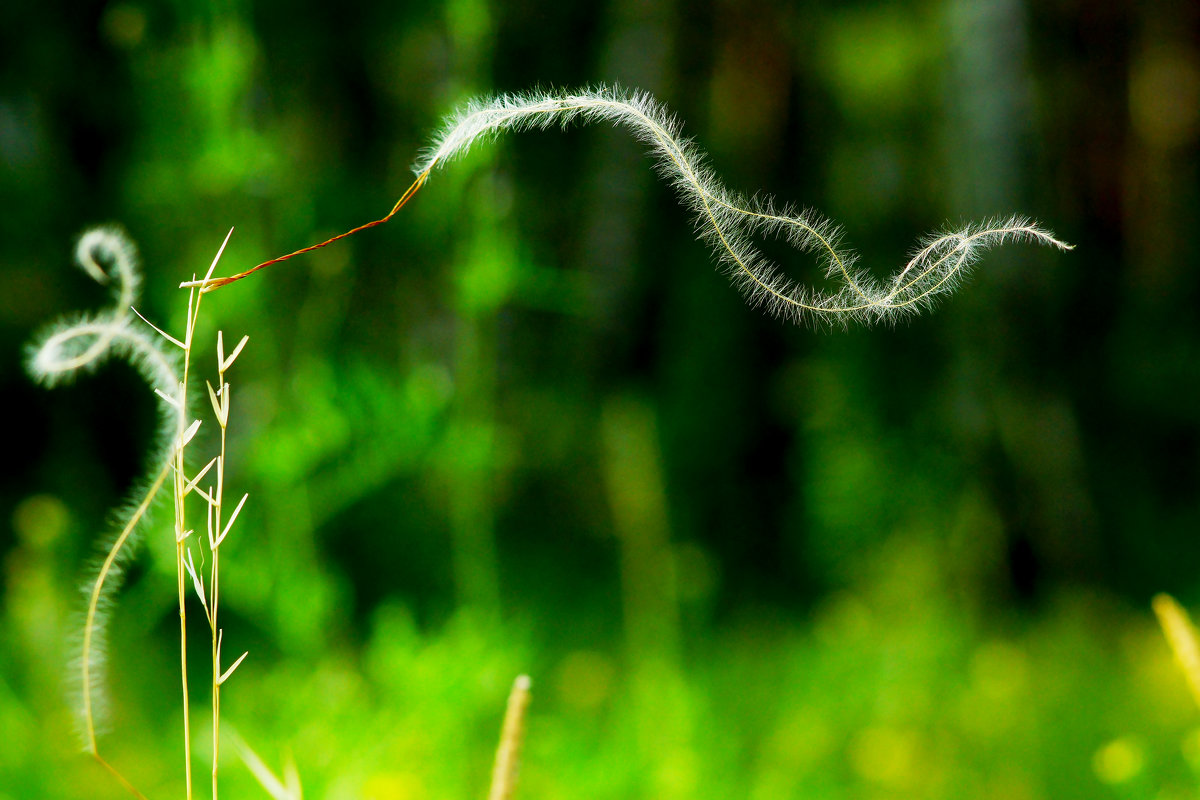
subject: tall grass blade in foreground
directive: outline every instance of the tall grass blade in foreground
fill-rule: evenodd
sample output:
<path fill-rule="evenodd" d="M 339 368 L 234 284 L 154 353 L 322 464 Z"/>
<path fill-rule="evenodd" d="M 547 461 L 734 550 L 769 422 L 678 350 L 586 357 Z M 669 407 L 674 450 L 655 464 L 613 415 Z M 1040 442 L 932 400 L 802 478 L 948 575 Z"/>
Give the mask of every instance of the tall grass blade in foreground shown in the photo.
<path fill-rule="evenodd" d="M 209 292 L 262 268 L 312 250 L 387 221 L 417 193 L 435 168 L 465 154 L 476 141 L 503 133 L 575 123 L 609 122 L 627 127 L 652 151 L 656 171 L 675 188 L 682 204 L 692 211 L 696 228 L 750 304 L 789 322 L 836 323 L 892 321 L 927 307 L 954 288 L 985 249 L 1011 241 L 1026 241 L 1072 249 L 1035 223 L 1019 216 L 994 219 L 931 235 L 921 239 L 908 262 L 890 280 L 880 281 L 856 266 L 857 255 L 842 246 L 842 228 L 815 212 L 777 206 L 769 196 L 746 197 L 725 189 L 699 149 L 681 135 L 681 124 L 647 93 L 601 86 L 576 93 L 529 92 L 473 101 L 448 118 L 442 130 L 415 165 L 416 179 L 386 216 L 309 247 L 269 261 L 232 277 L 185 283 Z M 751 243 L 753 235 L 782 237 L 798 250 L 813 253 L 839 288 L 833 291 L 817 290 L 789 279 Z"/>
<path fill-rule="evenodd" d="M 1152 598 L 1152 606 L 1172 651 L 1186 679 L 1194 700 L 1200 707 L 1200 638 L 1189 614 L 1174 598 L 1167 594 L 1161 593 Z"/>
<path fill-rule="evenodd" d="M 516 786 L 520 761 L 520 752 L 524 737 L 525 716 L 531 699 L 531 679 L 526 675 L 520 675 L 515 680 L 508 699 L 500 740 L 495 759 L 488 800 L 511 800 Z"/>
<path fill-rule="evenodd" d="M 195 330 L 202 298 L 189 291 L 186 331 L 181 341 L 149 323 L 134 308 L 140 279 L 135 248 L 120 230 L 102 227 L 83 234 L 76 249 L 76 261 L 95 281 L 115 286 L 116 300 L 113 309 L 56 323 L 36 339 L 30 350 L 28 368 L 35 377 L 50 386 L 71 379 L 80 372 L 93 368 L 110 355 L 122 356 L 140 370 L 164 404 L 159 449 L 151 479 L 124 516 L 125 521 L 108 546 L 91 583 L 85 589 L 87 600 L 82 622 L 79 664 L 72 677 L 78 681 L 79 716 L 84 748 L 137 798 L 144 796 L 100 754 L 97 741 L 104 706 L 103 673 L 108 612 L 135 539 L 159 490 L 172 478 L 178 591 L 185 770 L 187 797 L 192 797 L 190 715 L 187 664 L 185 575 L 190 574 L 212 630 L 213 684 L 213 797 L 217 797 L 217 755 L 219 751 L 219 690 L 245 656 L 223 671 L 220 662 L 222 633 L 217 623 L 219 575 L 218 547 L 228 534 L 245 501 L 244 497 L 227 521 L 222 520 L 226 426 L 229 414 L 229 386 L 224 376 L 245 344 L 245 337 L 227 358 L 218 337 L 218 373 L 221 390 L 208 389 L 221 430 L 221 454 L 190 479 L 185 468 L 185 449 L 201 424 L 199 420 L 189 421 L 187 388 Z M 208 549 L 211 554 L 210 585 L 206 594 L 187 544 L 193 531 L 186 526 L 186 497 L 194 491 L 208 502 Z M 205 491 L 198 485 L 215 463 L 217 484 Z M 228 234 L 206 276 L 210 277 L 228 241 Z"/>

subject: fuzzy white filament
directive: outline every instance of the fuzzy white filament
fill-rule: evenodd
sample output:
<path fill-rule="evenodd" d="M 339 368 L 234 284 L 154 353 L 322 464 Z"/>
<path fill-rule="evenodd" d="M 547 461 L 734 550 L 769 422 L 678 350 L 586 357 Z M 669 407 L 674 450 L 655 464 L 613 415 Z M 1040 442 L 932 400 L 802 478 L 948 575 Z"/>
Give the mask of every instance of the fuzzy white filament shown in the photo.
<path fill-rule="evenodd" d="M 112 284 L 117 299 L 110 310 L 80 317 L 73 321 L 59 320 L 36 338 L 29 352 L 28 369 L 34 377 L 51 386 L 74 378 L 79 372 L 93 368 L 110 355 L 123 356 L 140 371 L 152 387 L 172 397 L 178 392 L 179 377 L 178 360 L 165 350 L 158 339 L 134 322 L 133 306 L 137 299 L 140 283 L 135 246 L 123 233 L 113 228 L 98 228 L 86 232 L 80 239 L 76 249 L 76 261 L 85 272 L 99 283 Z"/>
<path fill-rule="evenodd" d="M 431 146 L 425 150 L 414 168 L 420 180 L 437 166 L 464 154 L 475 141 L 509 130 L 538 129 L 573 123 L 608 122 L 627 126 L 654 153 L 656 170 L 675 188 L 683 204 L 692 210 L 700 237 L 710 245 L 748 302 L 788 321 L 867 322 L 891 320 L 928 306 L 940 295 L 950 291 L 985 249 L 1009 241 L 1027 241 L 1072 249 L 1032 221 L 1016 216 L 988 221 L 926 237 L 905 267 L 893 279 L 882 283 L 855 266 L 856 254 L 841 247 L 842 231 L 837 225 L 815 212 L 776 207 L 770 197 L 747 198 L 725 189 L 694 144 L 680 136 L 680 123 L 648 94 L 602 86 L 576 93 L 525 93 L 473 101 L 449 118 Z M 750 243 L 752 235 L 781 236 L 800 251 L 817 253 L 829 277 L 842 285 L 833 292 L 810 289 L 786 277 Z"/>
<path fill-rule="evenodd" d="M 106 553 L 96 566 L 94 580 L 83 587 L 87 603 L 80 628 L 80 657 L 71 670 L 79 699 L 80 730 L 86 750 L 100 760 L 95 735 L 106 704 L 103 692 L 107 624 L 113 597 L 137 536 L 153 500 L 170 474 L 169 443 L 182 413 L 179 360 L 162 346 L 162 340 L 148 333 L 134 318 L 133 304 L 137 301 L 139 278 L 136 249 L 124 234 L 113 228 L 96 228 L 82 235 L 76 249 L 76 261 L 96 282 L 112 285 L 116 298 L 112 309 L 55 323 L 37 339 L 29 351 L 28 368 L 32 375 L 49 386 L 73 379 L 79 372 L 92 369 L 111 354 L 129 360 L 166 401 L 160 435 L 164 451 L 158 468 L 121 517 L 124 525 L 107 541 Z"/>

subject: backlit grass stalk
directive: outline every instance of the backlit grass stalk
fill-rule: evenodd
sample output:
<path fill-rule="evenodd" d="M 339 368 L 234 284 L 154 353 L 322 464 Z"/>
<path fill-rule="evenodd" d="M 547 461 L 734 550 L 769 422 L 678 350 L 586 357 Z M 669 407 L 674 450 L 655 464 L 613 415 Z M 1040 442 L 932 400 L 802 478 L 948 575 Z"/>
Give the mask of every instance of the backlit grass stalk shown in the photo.
<path fill-rule="evenodd" d="M 515 680 L 509 696 L 499 744 L 496 754 L 488 800 L 511 800 L 515 790 L 519 768 L 521 748 L 524 736 L 525 717 L 530 701 L 531 679 L 526 675 L 521 675 Z"/>
<path fill-rule="evenodd" d="M 207 384 L 209 398 L 220 429 L 220 453 L 190 483 L 207 504 L 207 542 L 211 558 L 207 591 L 202 577 L 196 569 L 189 550 L 185 566 L 192 579 L 194 588 L 205 612 L 211 635 L 212 681 L 211 705 L 212 719 L 212 795 L 214 799 L 218 797 L 218 770 L 220 750 L 220 688 L 247 655 L 243 653 L 228 670 L 223 672 L 221 666 L 221 648 L 224 631 L 219 627 L 220 548 L 249 496 L 244 494 L 226 523 L 224 519 L 224 499 L 227 430 L 230 410 L 230 385 L 225 378 L 226 371 L 231 367 L 248 340 L 245 335 L 229 356 L 225 356 L 223 334 L 218 331 L 217 344 L 218 374 L 219 389 L 214 390 L 211 383 Z M 205 491 L 195 486 L 215 464 L 216 484 Z"/>
<path fill-rule="evenodd" d="M 213 632 L 214 799 L 216 795 L 216 756 L 219 751 L 219 688 L 243 659 L 224 672 L 220 670 L 220 629 L 216 624 L 218 548 L 241 508 L 241 503 L 222 528 L 221 498 L 223 489 L 224 450 L 229 391 L 224 375 L 244 346 L 245 338 L 227 359 L 218 338 L 220 393 L 210 392 L 221 427 L 222 454 L 189 481 L 186 471 L 186 447 L 200 426 L 200 420 L 189 421 L 187 387 L 195 332 L 202 298 L 194 289 L 189 294 L 185 333 L 182 342 L 144 320 L 161 338 L 150 336 L 142 325 L 134 321 L 139 275 L 135 249 L 121 231 L 104 227 L 84 234 L 77 247 L 76 258 L 81 267 L 98 282 L 115 284 L 116 304 L 111 310 L 55 324 L 37 339 L 30 350 L 29 369 L 36 378 L 49 385 L 69 380 L 81 371 L 93 368 L 110 354 L 126 358 L 140 370 L 165 404 L 163 437 L 166 442 L 160 464 L 138 502 L 127 513 L 125 522 L 114 538 L 87 589 L 78 670 L 81 728 L 85 749 L 137 798 L 145 797 L 100 754 L 97 739 L 103 696 L 101 692 L 107 612 L 133 543 L 158 492 L 171 476 L 175 518 L 174 528 L 180 632 L 181 679 L 186 796 L 192 798 L 190 701 L 188 683 L 185 572 L 199 585 L 186 544 L 192 532 L 186 525 L 186 496 L 195 490 L 209 503 L 209 543 L 213 555 L 211 596 L 199 593 Z M 204 492 L 196 486 L 217 462 L 218 489 Z M 224 250 L 228 235 L 205 277 L 210 277 Z M 164 342 L 183 351 L 181 360 Z"/>
<path fill-rule="evenodd" d="M 208 385 L 210 399 L 221 430 L 221 453 L 189 480 L 186 470 L 185 449 L 201 424 L 198 419 L 183 427 L 187 416 L 181 413 L 174 465 L 174 488 L 177 583 L 181 630 L 181 676 L 183 697 L 185 754 L 185 773 L 188 799 L 192 798 L 192 779 L 190 753 L 190 719 L 187 665 L 186 604 L 185 574 L 189 576 L 206 616 L 211 631 L 213 759 L 211 775 L 213 798 L 217 797 L 219 742 L 220 686 L 246 657 L 245 653 L 226 671 L 222 673 L 220 663 L 222 632 L 217 623 L 217 609 L 219 601 L 219 546 L 231 528 L 246 500 L 245 495 L 223 527 L 222 503 L 224 484 L 225 445 L 229 408 L 229 388 L 223 377 L 246 343 L 245 336 L 228 359 L 224 354 L 223 337 L 218 334 L 218 373 L 221 389 L 219 394 Z M 200 574 L 196 570 L 187 542 L 194 531 L 186 525 L 186 497 L 194 491 L 206 502 L 207 543 L 211 554 L 210 590 L 206 593 Z M 179 394 L 185 403 L 195 330 L 199 315 L 202 296 L 190 290 L 185 335 L 182 342 L 159 330 L 160 335 L 184 350 L 184 365 Z M 199 485 L 215 463 L 217 484 L 206 492 Z M 231 228 L 205 276 L 211 276 L 232 233 Z"/>
<path fill-rule="evenodd" d="M 442 130 L 415 165 L 416 179 L 385 217 L 230 277 L 185 283 L 210 292 L 267 266 L 316 249 L 357 232 L 386 222 L 423 187 L 434 169 L 466 153 L 475 142 L 504 132 L 605 121 L 626 126 L 652 151 L 657 172 L 674 187 L 682 203 L 693 212 L 696 228 L 750 304 L 788 321 L 835 323 L 893 321 L 931 305 L 938 297 L 951 291 L 986 248 L 1021 239 L 1066 249 L 1072 248 L 1036 224 L 1019 216 L 995 219 L 928 236 L 920 241 L 908 263 L 890 279 L 881 282 L 856 266 L 856 254 L 841 247 L 842 229 L 816 212 L 776 206 L 770 196 L 743 197 L 724 188 L 698 148 L 681 136 L 681 124 L 647 93 L 600 86 L 575 93 L 533 92 L 474 100 L 448 118 Z M 827 277 L 841 286 L 833 291 L 812 289 L 789 279 L 751 243 L 753 236 L 780 236 L 801 251 L 814 253 L 825 266 Z"/>
<path fill-rule="evenodd" d="M 1195 627 L 1186 610 L 1170 595 L 1163 593 L 1153 597 L 1152 605 L 1167 640 L 1186 679 L 1194 700 L 1200 707 L 1200 644 Z"/>
<path fill-rule="evenodd" d="M 187 422 L 187 391 L 195 329 L 199 317 L 202 295 L 191 291 L 189 295 L 184 340 L 180 341 L 159 329 L 155 328 L 163 338 L 183 350 L 183 368 L 178 391 L 178 437 L 175 445 L 173 495 L 175 514 L 175 527 L 177 589 L 180 624 L 180 664 L 182 699 L 186 793 L 188 800 L 193 797 L 193 787 L 191 761 L 190 704 L 187 665 L 187 639 L 185 575 L 190 572 L 190 554 L 187 549 L 187 541 L 193 532 L 186 524 L 186 498 L 207 471 L 208 466 L 192 481 L 187 478 L 185 453 L 186 447 L 200 426 L 200 420 Z M 232 234 L 232 228 L 214 258 L 207 274 L 211 276 Z"/>
<path fill-rule="evenodd" d="M 173 497 L 175 516 L 174 528 L 176 551 L 177 594 L 180 625 L 180 674 L 181 678 L 186 796 L 190 800 L 193 795 L 191 757 L 190 717 L 190 704 L 187 663 L 187 626 L 186 622 L 185 563 L 186 541 L 192 531 L 186 528 L 186 494 L 185 447 L 197 427 L 184 428 L 187 418 L 183 410 L 186 406 L 191 352 L 195 324 L 199 313 L 199 298 L 189 293 L 189 300 L 185 338 L 182 344 L 176 341 L 184 350 L 184 366 L 179 392 L 181 404 L 173 473 Z"/>

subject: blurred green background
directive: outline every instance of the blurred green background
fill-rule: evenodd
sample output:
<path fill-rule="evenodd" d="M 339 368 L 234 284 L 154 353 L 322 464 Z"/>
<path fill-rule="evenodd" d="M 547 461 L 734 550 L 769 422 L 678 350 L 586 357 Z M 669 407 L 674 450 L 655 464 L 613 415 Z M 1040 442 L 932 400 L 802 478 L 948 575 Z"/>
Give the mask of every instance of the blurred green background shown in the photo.
<path fill-rule="evenodd" d="M 442 170 L 393 222 L 215 293 L 205 301 L 200 374 L 210 378 L 216 328 L 251 341 L 234 368 L 229 492 L 251 496 L 221 563 L 226 654 L 251 653 L 223 693 L 224 718 L 277 770 L 293 759 L 309 797 L 409 800 L 483 797 L 507 688 L 520 671 L 534 678 L 520 798 L 559 798 L 1185 798 L 1200 791 L 1200 719 L 1148 609 L 1156 590 L 1200 606 L 1200 174 L 1200 9 L 1193 3 L 972 0 L 831 3 L 452 1 L 443 4 L 291 2 L 15 2 L 0 5 L 0 375 L 7 411 L 0 522 L 0 798 L 119 798 L 124 792 L 80 752 L 64 685 L 90 562 L 146 468 L 157 424 L 156 400 L 133 370 L 119 362 L 53 392 L 31 384 L 21 350 L 46 321 L 108 302 L 69 260 L 75 236 L 93 223 L 120 222 L 140 245 L 147 279 L 140 311 L 178 333 L 187 302 L 175 285 L 206 267 L 229 226 L 237 226 L 219 274 L 230 273 L 383 215 L 411 180 L 410 165 L 444 115 L 475 94 L 611 82 L 650 91 L 675 111 L 730 188 L 816 207 L 838 221 L 877 276 L 896 270 L 918 237 L 949 222 L 1026 212 L 1078 247 L 1070 254 L 1017 245 L 989 252 L 968 283 L 935 311 L 894 328 L 817 331 L 789 327 L 744 307 L 627 131 L 595 128 L 511 135 Z M 112 614 L 110 731 L 100 747 L 150 798 L 182 797 L 174 563 L 167 510 L 161 506 Z M 820 284 L 811 258 L 765 242 L 794 279 Z M 225 796 L 263 796 L 227 747 Z M 193 682 L 206 683 L 205 629 L 198 612 Z M 207 764 L 202 726 L 195 738 L 198 775 Z"/>

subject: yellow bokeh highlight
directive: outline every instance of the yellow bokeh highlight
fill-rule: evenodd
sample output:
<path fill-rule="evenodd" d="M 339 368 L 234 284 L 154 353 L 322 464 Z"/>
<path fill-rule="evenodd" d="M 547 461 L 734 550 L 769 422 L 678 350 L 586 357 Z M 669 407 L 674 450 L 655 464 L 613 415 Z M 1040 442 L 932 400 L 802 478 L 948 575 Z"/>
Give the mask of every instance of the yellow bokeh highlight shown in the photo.
<path fill-rule="evenodd" d="M 1146 763 L 1145 751 L 1141 743 L 1132 737 L 1127 736 L 1115 739 L 1102 746 L 1093 756 L 1093 770 L 1100 781 L 1109 785 L 1123 784 L 1133 779 L 1144 770 Z"/>
<path fill-rule="evenodd" d="M 691 748 L 680 747 L 663 754 L 656 764 L 654 775 L 655 796 L 662 798 L 688 798 L 697 796 L 700 767 L 699 758 Z"/>
<path fill-rule="evenodd" d="M 806 773 L 816 769 L 831 753 L 835 744 L 835 735 L 832 726 L 820 713 L 810 709 L 801 709 L 799 712 L 783 720 L 775 731 L 764 741 L 763 756 L 769 763 L 780 766 L 787 773 Z"/>
<path fill-rule="evenodd" d="M 370 776 L 363 785 L 362 794 L 364 800 L 425 800 L 430 796 L 420 776 L 406 772 L 385 772 Z"/>
<path fill-rule="evenodd" d="M 1166 149 L 1185 146 L 1195 142 L 1200 133 L 1200 56 L 1192 49 L 1176 45 L 1157 45 L 1135 59 L 1131 65 L 1131 74 L 1129 82 L 1129 105 L 1132 125 L 1141 140 L 1152 146 Z"/>
<path fill-rule="evenodd" d="M 563 659 L 558 668 L 555 683 L 560 700 L 566 705 L 581 710 L 592 710 L 603 704 L 611 695 L 615 673 L 615 668 L 611 659 L 603 653 L 587 650 L 577 650 L 570 653 Z"/>
<path fill-rule="evenodd" d="M 973 654 L 970 665 L 970 673 L 973 686 L 987 699 L 995 701 L 1009 701 L 1023 693 L 1029 685 L 1029 671 L 1028 659 L 1023 650 L 1012 644 L 1001 641 L 991 641 L 980 646 Z"/>
<path fill-rule="evenodd" d="M 69 509 L 58 498 L 51 495 L 41 494 L 31 496 L 20 502 L 14 510 L 12 518 L 13 528 L 19 540 L 25 545 L 33 549 L 40 549 L 51 544 L 62 536 L 68 525 L 70 517 Z"/>
<path fill-rule="evenodd" d="M 145 11 L 136 5 L 125 3 L 116 3 L 106 9 L 101 20 L 101 29 L 105 38 L 112 46 L 122 49 L 133 49 L 143 43 L 148 27 L 148 21 Z"/>
<path fill-rule="evenodd" d="M 899 789 L 913 786 L 918 778 L 920 744 L 916 733 L 883 726 L 873 726 L 860 731 L 850 743 L 849 758 L 853 769 L 864 779 L 890 788 Z"/>

